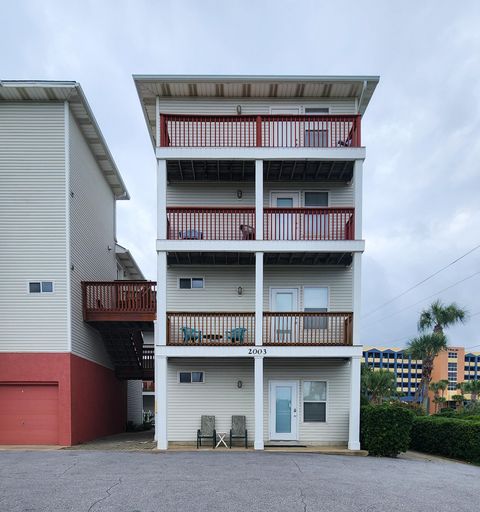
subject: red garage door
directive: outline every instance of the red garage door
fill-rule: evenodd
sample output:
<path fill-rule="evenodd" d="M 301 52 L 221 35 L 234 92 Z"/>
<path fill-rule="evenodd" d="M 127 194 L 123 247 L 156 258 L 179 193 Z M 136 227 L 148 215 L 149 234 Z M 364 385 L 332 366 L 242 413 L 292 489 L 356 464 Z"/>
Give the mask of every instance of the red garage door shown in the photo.
<path fill-rule="evenodd" d="M 30 384 L 0 384 L 0 444 L 58 444 L 58 385 Z"/>

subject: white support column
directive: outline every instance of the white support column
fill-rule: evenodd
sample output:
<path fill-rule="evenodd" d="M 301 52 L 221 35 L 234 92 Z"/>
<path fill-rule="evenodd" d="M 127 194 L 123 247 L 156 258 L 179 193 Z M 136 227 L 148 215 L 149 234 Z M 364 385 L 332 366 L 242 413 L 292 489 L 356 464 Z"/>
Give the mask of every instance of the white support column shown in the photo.
<path fill-rule="evenodd" d="M 254 357 L 254 393 L 255 427 L 254 450 L 264 450 L 264 440 L 263 436 L 264 418 L 263 389 L 264 385 L 263 376 L 263 357 Z"/>
<path fill-rule="evenodd" d="M 166 319 L 167 310 L 167 255 L 166 251 L 158 251 L 157 256 L 157 319 L 155 323 L 155 345 L 166 345 L 167 325 L 167 317 Z"/>
<path fill-rule="evenodd" d="M 166 240 L 167 236 L 167 214 L 166 207 L 167 197 L 167 175 L 166 160 L 157 160 L 157 239 L 162 240 Z"/>
<path fill-rule="evenodd" d="M 255 345 L 263 345 L 263 296 L 264 292 L 263 281 L 264 267 L 263 262 L 264 252 L 256 252 L 255 255 Z"/>
<path fill-rule="evenodd" d="M 350 364 L 350 397 L 349 420 L 349 429 L 348 450 L 359 450 L 360 448 L 359 434 L 360 428 L 360 356 L 351 357 Z"/>
<path fill-rule="evenodd" d="M 355 160 L 354 164 L 353 177 L 354 198 L 355 214 L 355 240 L 362 240 L 362 199 L 363 177 L 363 160 Z"/>
<path fill-rule="evenodd" d="M 361 267 L 362 253 L 356 251 L 353 255 L 352 267 L 353 279 L 353 324 L 352 333 L 353 345 L 360 345 L 360 327 L 361 305 Z"/>
<path fill-rule="evenodd" d="M 256 227 L 256 240 L 263 240 L 263 234 L 264 230 L 263 226 L 264 222 L 263 207 L 263 194 L 263 160 L 255 160 L 255 199 L 256 215 L 255 219 Z"/>
<path fill-rule="evenodd" d="M 155 359 L 155 439 L 157 442 L 157 448 L 161 450 L 166 450 L 168 447 L 167 412 L 167 402 L 168 398 L 167 387 L 167 357 L 163 356 L 156 356 Z"/>

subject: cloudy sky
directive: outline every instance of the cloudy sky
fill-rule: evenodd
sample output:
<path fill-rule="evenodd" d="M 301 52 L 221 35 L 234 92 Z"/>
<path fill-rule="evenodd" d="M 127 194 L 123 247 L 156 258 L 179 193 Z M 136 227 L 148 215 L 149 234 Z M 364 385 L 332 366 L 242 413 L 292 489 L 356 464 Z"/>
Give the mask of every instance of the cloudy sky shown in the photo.
<path fill-rule="evenodd" d="M 80 81 L 133 198 L 119 205 L 118 240 L 130 248 L 149 279 L 155 279 L 155 161 L 131 75 L 138 74 L 378 74 L 382 79 L 363 120 L 362 133 L 367 150 L 364 185 L 364 233 L 367 243 L 363 269 L 363 300 L 362 341 L 367 344 L 402 345 L 415 334 L 419 311 L 436 297 L 465 306 L 472 316 L 466 325 L 449 330 L 450 343 L 480 348 L 480 274 L 480 248 L 433 278 L 382 308 L 378 307 L 480 244 L 480 17 L 480 1 L 426 1 L 344 0 L 340 2 L 288 0 L 189 0 L 75 1 L 1 0 L 0 79 L 43 79 Z"/>

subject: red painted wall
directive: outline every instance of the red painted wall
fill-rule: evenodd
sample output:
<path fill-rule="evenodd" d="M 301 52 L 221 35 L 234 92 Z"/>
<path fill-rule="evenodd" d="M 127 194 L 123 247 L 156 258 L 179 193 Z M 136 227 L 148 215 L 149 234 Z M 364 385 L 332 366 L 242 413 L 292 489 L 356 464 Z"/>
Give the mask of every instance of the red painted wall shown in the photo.
<path fill-rule="evenodd" d="M 77 356 L 71 354 L 72 426 L 72 444 L 76 444 L 100 437 L 125 431 L 127 413 L 126 409 L 127 403 L 126 382 L 118 380 L 115 376 L 113 371 L 102 366 Z"/>
<path fill-rule="evenodd" d="M 67 446 L 90 440 L 95 438 L 124 431 L 126 422 L 126 382 L 117 380 L 113 371 L 102 366 L 69 353 L 0 353 L 0 384 L 11 383 L 58 383 L 58 405 L 59 409 L 58 444 Z"/>

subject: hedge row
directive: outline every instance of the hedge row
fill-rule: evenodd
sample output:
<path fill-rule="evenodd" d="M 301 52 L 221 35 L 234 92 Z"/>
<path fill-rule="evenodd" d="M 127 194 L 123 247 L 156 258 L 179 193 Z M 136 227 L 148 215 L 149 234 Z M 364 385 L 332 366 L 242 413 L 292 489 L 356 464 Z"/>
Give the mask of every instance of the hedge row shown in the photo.
<path fill-rule="evenodd" d="M 411 434 L 411 448 L 422 452 L 440 455 L 476 463 L 480 463 L 480 421 L 472 421 L 447 417 L 433 416 L 428 417 L 415 417 L 413 423 Z"/>
<path fill-rule="evenodd" d="M 405 452 L 409 447 L 411 430 L 414 417 L 414 413 L 404 407 L 397 405 L 386 405 L 370 405 L 361 407 L 361 442 L 362 448 L 368 450 L 370 455 L 395 457 L 401 452 Z"/>

